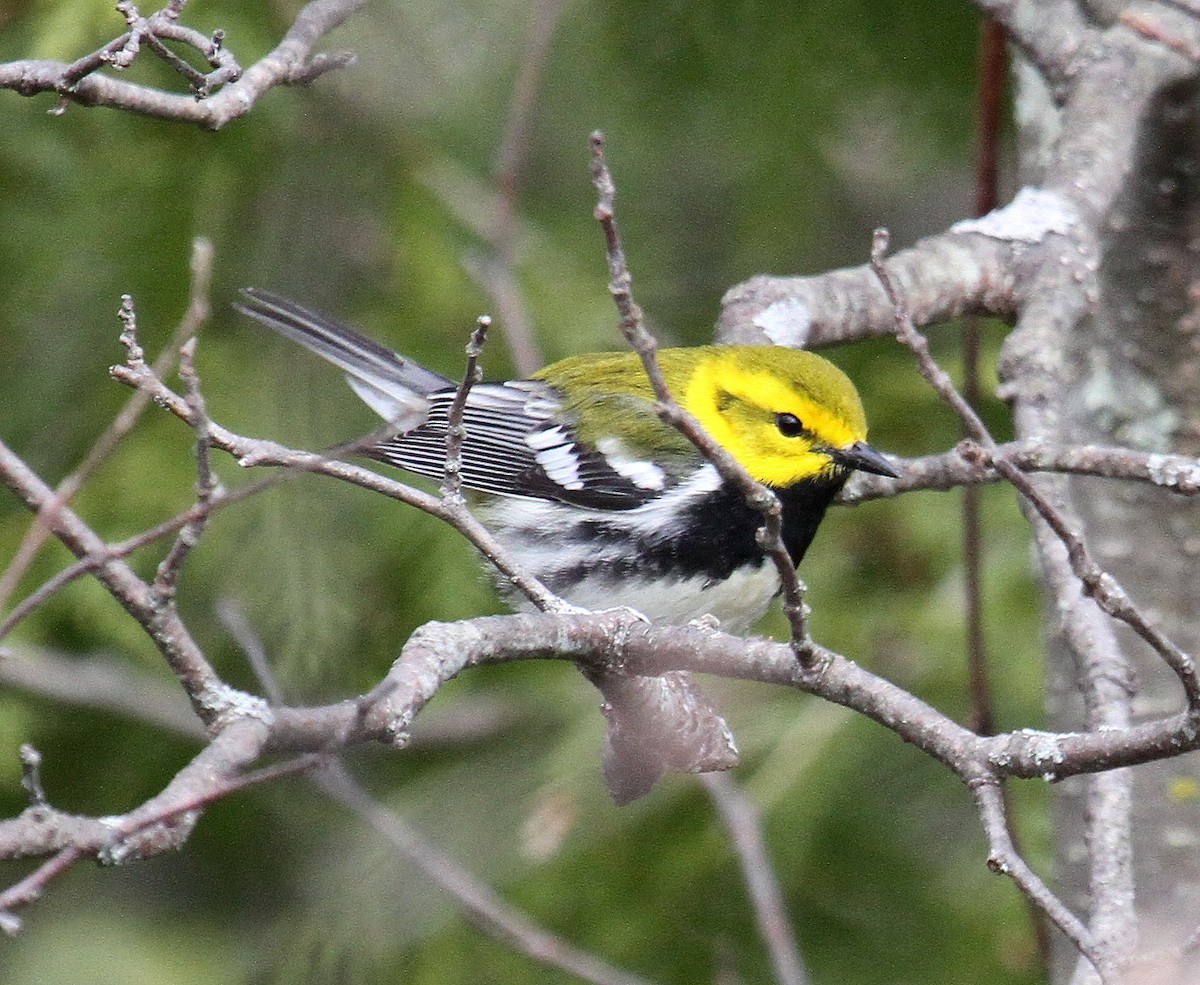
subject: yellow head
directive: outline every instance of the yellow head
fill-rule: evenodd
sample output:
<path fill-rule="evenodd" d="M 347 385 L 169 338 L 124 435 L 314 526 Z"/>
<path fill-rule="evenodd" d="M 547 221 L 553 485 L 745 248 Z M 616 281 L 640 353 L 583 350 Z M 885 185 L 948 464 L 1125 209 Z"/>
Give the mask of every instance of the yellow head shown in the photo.
<path fill-rule="evenodd" d="M 705 348 L 703 358 L 696 360 L 678 399 L 716 441 L 733 454 L 754 479 L 779 490 L 810 479 L 831 477 L 852 467 L 894 475 L 885 461 L 866 444 L 867 424 L 858 393 L 846 375 L 830 362 L 810 352 L 778 347 L 729 346 Z M 660 354 L 669 362 L 672 357 L 670 349 Z"/>

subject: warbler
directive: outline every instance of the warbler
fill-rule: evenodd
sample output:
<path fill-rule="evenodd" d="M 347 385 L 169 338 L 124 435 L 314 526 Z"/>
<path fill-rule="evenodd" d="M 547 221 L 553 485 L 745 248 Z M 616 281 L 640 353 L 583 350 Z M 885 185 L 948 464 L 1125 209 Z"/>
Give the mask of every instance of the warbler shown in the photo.
<path fill-rule="evenodd" d="M 657 417 L 652 386 L 635 352 L 583 354 L 556 362 L 527 379 L 473 385 L 464 404 L 461 485 L 488 495 L 481 517 L 515 561 L 563 599 L 593 610 L 627 605 L 656 623 L 679 624 L 712 614 L 728 632 L 742 632 L 764 613 L 781 588 L 778 574 L 756 538 L 764 519 L 683 434 Z M 773 346 L 704 346 L 660 350 L 658 360 L 674 398 L 757 480 L 775 492 L 783 508 L 782 538 L 792 561 L 799 565 L 831 501 L 854 469 L 894 477 L 899 473 L 866 441 L 867 426 L 859 394 L 844 372 L 814 353 Z M 238 310 L 342 368 L 351 387 L 376 413 L 395 424 L 396 434 L 363 451 L 370 457 L 420 475 L 441 479 L 445 472 L 449 412 L 459 385 L 323 315 L 267 291 L 247 288 Z"/>

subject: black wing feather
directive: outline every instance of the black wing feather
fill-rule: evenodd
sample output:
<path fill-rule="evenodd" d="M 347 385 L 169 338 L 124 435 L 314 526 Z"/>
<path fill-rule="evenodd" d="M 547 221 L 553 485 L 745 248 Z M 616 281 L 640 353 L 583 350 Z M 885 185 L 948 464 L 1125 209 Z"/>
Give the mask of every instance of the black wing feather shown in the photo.
<path fill-rule="evenodd" d="M 493 494 L 562 501 L 587 508 L 621 510 L 643 505 L 659 493 L 639 486 L 613 469 L 602 453 L 573 439 L 568 423 L 559 418 L 557 394 L 543 382 L 520 382 L 475 385 L 469 394 L 463 412 L 464 437 L 462 447 L 460 476 L 465 487 Z M 372 457 L 422 475 L 440 479 L 444 475 L 449 411 L 456 392 L 449 389 L 428 395 L 429 415 L 420 426 L 377 445 L 370 453 Z M 537 457 L 552 450 L 571 459 L 577 481 L 567 485 L 551 477 Z"/>

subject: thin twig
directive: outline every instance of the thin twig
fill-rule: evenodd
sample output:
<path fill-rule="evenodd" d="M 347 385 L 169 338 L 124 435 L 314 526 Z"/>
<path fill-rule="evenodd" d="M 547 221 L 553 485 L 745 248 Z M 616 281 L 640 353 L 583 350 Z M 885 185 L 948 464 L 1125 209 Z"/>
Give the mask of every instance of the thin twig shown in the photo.
<path fill-rule="evenodd" d="M 107 560 L 97 571 L 97 575 L 108 590 L 139 623 L 154 642 L 186 689 L 196 711 L 209 724 L 219 718 L 230 701 L 240 697 L 222 681 L 175 611 L 161 601 L 148 585 L 122 560 Z M 0 480 L 32 510 L 39 511 L 55 500 L 55 494 L 25 462 L 0 440 Z M 67 507 L 60 507 L 52 521 L 52 533 L 79 558 L 105 553 L 107 545 L 80 517 Z"/>
<path fill-rule="evenodd" d="M 605 159 L 603 135 L 599 131 L 592 133 L 593 179 L 599 198 L 594 214 L 605 234 L 610 277 L 609 290 L 618 309 L 622 334 L 641 359 L 657 400 L 656 413 L 687 437 L 725 480 L 741 492 L 750 506 L 762 514 L 764 525 L 758 536 L 758 543 L 777 570 L 782 587 L 784 612 L 788 619 L 798 659 L 807 667 L 812 651 L 806 646 L 810 640 L 803 584 L 782 539 L 782 508 L 777 497 L 768 487 L 754 480 L 731 454 L 708 435 L 698 421 L 674 399 L 657 360 L 657 341 L 644 327 L 643 312 L 632 296 L 632 279 L 615 217 L 615 185 Z"/>
<path fill-rule="evenodd" d="M 173 517 L 123 541 L 107 545 L 103 550 L 91 552 L 49 579 L 17 605 L 0 626 L 0 640 L 8 635 L 15 626 L 69 583 L 85 575 L 97 572 L 111 561 L 127 557 L 141 548 L 182 530 L 192 524 L 205 522 L 211 514 L 299 477 L 309 471 L 319 470 L 312 460 L 327 463 L 332 467 L 347 468 L 338 460 L 344 455 L 372 445 L 392 433 L 390 425 L 383 425 L 366 436 L 328 449 L 318 457 L 305 452 L 289 452 L 304 459 L 301 463 L 288 463 L 291 467 L 268 478 L 246 484 L 230 491 L 219 490 Z M 289 454 L 288 450 L 264 441 L 260 446 L 274 454 Z M 256 464 L 271 464 L 265 450 L 259 453 L 261 461 Z M 163 392 L 175 394 L 159 382 Z M 419 496 L 424 495 L 413 489 L 412 494 Z M 138 392 L 144 397 L 149 389 Z M 151 370 L 147 378 L 156 378 Z M 252 439 L 240 439 L 250 444 Z"/>
<path fill-rule="evenodd" d="M 332 800 L 346 808 L 397 848 L 429 878 L 456 901 L 466 918 L 488 935 L 540 964 L 597 985 L 648 985 L 644 979 L 608 964 L 596 956 L 579 950 L 533 922 L 500 899 L 493 891 L 424 837 L 397 814 L 383 806 L 358 784 L 341 764 L 334 762 L 312 776 L 312 782 Z"/>
<path fill-rule="evenodd" d="M 60 505 L 70 502 L 88 478 L 108 459 L 120 442 L 132 429 L 150 402 L 150 398 L 145 392 L 138 391 L 132 394 L 123 408 L 96 440 L 80 465 L 56 487 L 54 501 L 35 518 L 12 560 L 0 578 L 0 609 L 4 608 L 38 551 L 49 535 L 49 521 Z M 154 361 L 153 370 L 159 376 L 165 376 L 177 357 L 180 346 L 199 331 L 210 315 L 209 290 L 212 268 L 213 250 L 211 241 L 199 236 L 193 241 L 190 265 L 189 301 L 185 312 L 170 341 Z M 1 638 L 7 630 L 0 630 Z"/>
<path fill-rule="evenodd" d="M 210 511 L 205 508 L 219 492 L 219 484 L 211 467 L 210 425 L 194 361 L 196 338 L 192 337 L 180 350 L 180 376 L 186 386 L 186 399 L 193 415 L 196 439 L 197 479 L 196 517 L 181 528 L 169 551 L 158 567 L 153 585 L 155 591 L 163 600 L 173 604 L 178 578 L 186 559 L 198 542 L 206 527 Z"/>
<path fill-rule="evenodd" d="M 29 807 L 18 819 L 0 823 L 10 846 L 16 830 L 23 822 L 29 829 L 37 854 L 56 854 L 26 879 L 0 893 L 0 921 L 7 930 L 20 927 L 10 910 L 37 900 L 48 883 L 82 858 L 93 858 L 112 865 L 175 849 L 188 838 L 204 807 L 248 787 L 313 767 L 322 760 L 319 754 L 302 755 L 258 770 L 245 771 L 246 767 L 261 755 L 269 731 L 260 719 L 250 715 L 228 725 L 186 766 L 178 772 L 160 793 L 121 817 L 92 818 L 64 813 L 47 806 Z"/>
<path fill-rule="evenodd" d="M 99 571 L 111 562 L 127 557 L 141 548 L 180 531 L 189 525 L 206 518 L 215 512 L 233 505 L 302 474 L 298 472 L 282 472 L 277 475 L 210 497 L 205 503 L 195 505 L 168 520 L 120 542 L 108 544 L 101 550 L 90 552 L 69 566 L 61 570 L 23 599 L 0 625 L 0 640 L 8 635 L 14 627 L 68 584 L 81 577 Z"/>
<path fill-rule="evenodd" d="M 903 472 L 899 479 L 876 477 L 861 472 L 853 474 L 835 502 L 854 504 L 921 490 L 946 491 L 963 486 L 1000 481 L 1002 478 L 991 463 L 991 456 L 1004 457 L 1025 472 L 1080 475 L 1146 483 L 1177 495 L 1194 496 L 1200 493 L 1200 460 L 1186 456 L 1151 453 L 1125 448 L 1087 445 L 1081 446 L 1055 447 L 1038 440 L 1021 439 L 996 446 L 992 455 L 982 455 L 976 441 L 966 441 L 945 452 L 929 456 L 898 460 Z"/>
<path fill-rule="evenodd" d="M 1014 847 L 1010 836 L 1004 802 L 994 777 L 973 782 L 971 786 L 989 844 L 988 866 L 994 873 L 1008 875 L 1027 898 L 1043 912 L 1095 968 L 1104 985 L 1116 985 L 1113 969 L 1109 968 L 1090 931 L 1066 906 L 1032 870 Z"/>
<path fill-rule="evenodd" d="M 707 773 L 700 777 L 729 833 L 738 857 L 760 933 L 768 949 L 778 982 L 782 985 L 805 985 L 809 981 L 791 925 L 778 881 L 768 856 L 757 807 L 727 773 Z"/>
<path fill-rule="evenodd" d="M 1191 712 L 1200 716 L 1200 675 L 1191 656 L 1175 644 L 1168 636 L 1152 625 L 1113 576 L 1102 569 L 1095 560 L 1083 539 L 1064 519 L 1054 506 L 1019 468 L 1004 458 L 994 458 L 993 465 L 1034 507 L 1066 547 L 1071 568 L 1082 584 L 1085 593 L 1095 601 L 1106 614 L 1126 624 L 1158 653 L 1181 681 Z"/>
<path fill-rule="evenodd" d="M 477 320 L 477 325 L 466 348 L 467 360 L 465 371 L 448 411 L 446 449 L 443 481 L 441 489 L 443 499 L 457 506 L 462 506 L 461 482 L 462 449 L 466 431 L 463 419 L 470 391 L 483 378 L 479 362 L 492 321 L 488 315 L 481 315 Z"/>

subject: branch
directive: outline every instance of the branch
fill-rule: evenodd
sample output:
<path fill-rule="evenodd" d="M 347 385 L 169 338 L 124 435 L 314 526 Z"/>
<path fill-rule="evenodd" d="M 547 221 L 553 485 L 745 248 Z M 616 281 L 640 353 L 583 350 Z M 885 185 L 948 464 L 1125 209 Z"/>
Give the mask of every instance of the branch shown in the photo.
<path fill-rule="evenodd" d="M 1006 205 L 981 218 L 961 221 L 942 234 L 925 239 L 891 257 L 887 267 L 907 303 L 915 325 L 928 325 L 966 314 L 985 314 L 1011 321 L 1031 295 L 1033 283 L 1061 236 L 1071 232 L 1078 222 L 1078 207 L 1067 195 L 1045 188 L 1025 187 Z M 755 277 L 727 291 L 717 327 L 718 340 L 725 343 L 772 344 L 810 348 L 894 334 L 894 310 L 869 264 L 808 277 Z"/>
<path fill-rule="evenodd" d="M 214 725 L 221 715 L 245 698 L 222 682 L 173 607 L 163 605 L 156 592 L 121 559 L 108 559 L 96 571 L 97 576 L 107 589 L 138 622 L 154 642 L 186 689 L 197 713 L 206 724 Z M 71 510 L 59 502 L 54 492 L 4 443 L 0 441 L 0 481 L 36 512 L 52 508 L 47 524 L 54 535 L 78 557 L 103 556 L 108 548 L 103 540 Z"/>
<path fill-rule="evenodd" d="M 737 854 L 761 936 L 767 945 L 778 982 L 782 985 L 807 985 L 809 978 L 802 961 L 778 882 L 768 857 L 757 808 L 753 802 L 727 774 L 712 773 L 700 777 L 729 833 Z"/>
<path fill-rule="evenodd" d="M 612 966 L 594 955 L 581 951 L 537 924 L 499 898 L 492 890 L 441 850 L 395 812 L 380 804 L 361 787 L 341 764 L 337 762 L 312 775 L 313 782 L 330 799 L 346 808 L 398 849 L 428 877 L 455 901 L 466 918 L 493 939 L 547 967 L 565 972 L 594 985 L 649 985 L 644 979 Z"/>
<path fill-rule="evenodd" d="M 944 453 L 912 459 L 898 459 L 903 474 L 897 480 L 855 472 L 835 501 L 845 504 L 854 504 L 920 490 L 945 491 L 962 486 L 999 481 L 1003 478 L 995 467 L 994 459 L 1002 458 L 1024 472 L 1069 474 L 1136 481 L 1150 484 L 1179 495 L 1192 496 L 1200 492 L 1200 460 L 1187 456 L 1145 452 L 1130 448 L 1095 446 L 1054 447 L 1036 439 L 1023 439 L 995 446 L 992 452 L 984 454 L 976 442 L 964 442 Z"/>
<path fill-rule="evenodd" d="M 1011 40 L 1025 57 L 1036 67 L 1061 102 L 1066 98 L 1071 83 L 1080 70 L 1088 49 L 1099 41 L 1100 32 L 1090 26 L 1083 16 L 1080 4 L 1072 0 L 974 0 L 976 6 L 1006 28 Z"/>
<path fill-rule="evenodd" d="M 979 737 L 900 688 L 816 644 L 804 670 L 790 644 L 741 639 L 698 626 L 651 627 L 624 611 L 592 614 L 531 614 L 486 617 L 458 624 L 428 624 L 414 633 L 388 674 L 369 695 L 323 707 L 262 709 L 245 705 L 232 711 L 219 735 L 159 796 L 119 819 L 88 819 L 34 806 L 12 821 L 0 822 L 0 858 L 53 854 L 68 848 L 116 862 L 178 848 L 206 803 L 276 774 L 244 772 L 257 758 L 268 753 L 328 755 L 351 744 L 373 741 L 404 745 L 413 720 L 444 684 L 469 667 L 527 659 L 568 659 L 607 673 L 656 676 L 675 671 L 700 672 L 795 687 L 853 709 L 879 722 L 950 768 L 970 785 L 1004 776 L 1063 778 L 1176 755 L 1200 747 L 1196 724 L 1183 715 L 1131 727 L 1061 735 L 1023 731 L 987 738 Z M 316 760 L 302 758 L 280 767 L 285 771 L 309 768 Z M 12 898 L 0 896 L 1 910 Z"/>
<path fill-rule="evenodd" d="M 807 277 L 756 276 L 729 289 L 722 299 L 716 334 L 719 343 L 773 344 L 805 349 L 892 335 L 892 309 L 868 264 Z M 889 267 L 911 301 L 915 321 L 924 326 L 969 313 L 987 314 L 1010 319 L 1016 311 L 1018 286 L 1011 273 L 1013 265 L 1010 245 L 998 239 L 950 232 L 922 240 L 891 258 Z"/>
<path fill-rule="evenodd" d="M 1193 659 L 1151 624 L 1112 575 L 1102 570 L 1059 507 L 1051 503 L 1015 466 L 1001 458 L 993 458 L 993 465 L 1037 512 L 1066 548 L 1072 570 L 1082 586 L 1084 593 L 1093 599 L 1107 615 L 1126 624 L 1154 649 L 1180 680 L 1191 712 L 1200 718 L 1200 679 Z M 903 294 L 898 289 L 883 261 L 888 242 L 887 230 L 875 231 L 871 264 L 894 308 L 896 338 L 915 354 L 921 373 L 934 390 L 948 403 L 962 421 L 967 433 L 987 451 L 995 450 L 996 443 L 980 417 L 957 390 L 949 376 L 932 358 L 927 341 L 916 329 Z"/>
<path fill-rule="evenodd" d="M 16 858 L 32 855 L 54 855 L 51 861 L 21 882 L 0 893 L 0 913 L 6 926 L 17 925 L 10 910 L 38 899 L 48 881 L 85 856 L 115 865 L 176 849 L 187 840 L 203 806 L 244 786 L 253 778 L 238 775 L 260 755 L 269 731 L 262 722 L 247 718 L 228 727 L 213 739 L 160 793 L 123 817 L 90 818 L 68 814 L 41 804 L 33 804 L 15 819 L 0 821 L 0 858 Z M 279 772 L 260 773 L 258 780 L 273 779 Z"/>
<path fill-rule="evenodd" d="M 26 96 L 55 91 L 61 98 L 58 113 L 66 101 L 86 106 L 105 106 L 164 119 L 193 123 L 214 131 L 249 112 L 265 93 L 276 86 L 307 83 L 330 70 L 343 68 L 353 61 L 351 54 L 311 54 L 318 41 L 365 5 L 366 0 L 313 0 L 303 8 L 277 47 L 238 76 L 231 56 L 225 51 L 223 35 L 209 39 L 176 25 L 164 25 L 162 12 L 137 23 L 137 28 L 73 64 L 47 60 L 18 61 L 0 65 L 0 89 L 10 89 Z M 133 60 L 141 40 L 160 36 L 190 44 L 216 63 L 216 72 L 190 80 L 198 87 L 193 95 L 175 94 L 95 73 L 105 65 L 122 68 Z M 219 91 L 209 96 L 208 91 L 220 85 Z"/>

